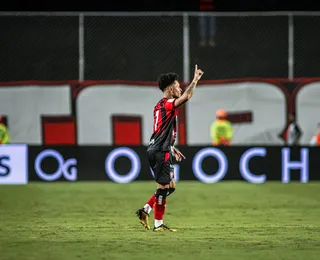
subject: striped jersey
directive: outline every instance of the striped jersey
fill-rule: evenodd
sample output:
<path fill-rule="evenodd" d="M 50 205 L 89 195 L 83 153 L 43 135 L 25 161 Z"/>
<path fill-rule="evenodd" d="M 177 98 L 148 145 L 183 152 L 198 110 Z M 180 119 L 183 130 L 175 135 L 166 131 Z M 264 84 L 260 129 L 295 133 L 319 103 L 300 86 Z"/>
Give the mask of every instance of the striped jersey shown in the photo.
<path fill-rule="evenodd" d="M 154 115 L 153 128 L 153 132 L 150 139 L 148 150 L 171 151 L 171 146 L 175 143 L 177 132 L 177 121 L 178 109 L 174 106 L 175 99 L 162 98 L 156 105 L 154 108 L 153 117 Z"/>

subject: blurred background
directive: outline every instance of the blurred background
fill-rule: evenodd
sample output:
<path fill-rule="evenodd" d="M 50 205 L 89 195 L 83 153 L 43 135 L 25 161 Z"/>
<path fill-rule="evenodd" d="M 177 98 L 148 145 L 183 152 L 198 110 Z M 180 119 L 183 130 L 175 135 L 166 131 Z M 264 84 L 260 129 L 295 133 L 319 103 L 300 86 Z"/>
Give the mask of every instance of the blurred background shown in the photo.
<path fill-rule="evenodd" d="M 67 7 L 64 1 L 28 1 L 2 2 L 0 17 L 0 182 L 0 240 L 0 260 L 25 259 L 150 259 L 172 258 L 184 260 L 196 255 L 202 259 L 273 259 L 301 259 L 318 260 L 320 251 L 319 220 L 320 112 L 320 11 L 315 9 L 316 3 L 309 0 L 297 3 L 286 3 L 282 1 L 220 0 L 203 0 L 183 5 L 177 1 L 133 1 L 77 3 L 77 9 Z M 177 72 L 183 90 L 192 82 L 195 63 L 205 72 L 192 97 L 179 111 L 176 147 L 186 156 L 186 160 L 174 163 L 174 179 L 177 184 L 176 192 L 168 198 L 165 222 L 179 231 L 175 233 L 154 235 L 143 229 L 135 213 L 155 193 L 155 183 L 145 154 L 153 126 L 153 108 L 163 95 L 157 85 L 158 75 L 168 72 Z"/>
<path fill-rule="evenodd" d="M 202 172 L 218 172 L 211 169 L 220 169 L 222 173 L 219 178 L 242 179 L 246 163 L 242 164 L 241 158 L 264 157 L 270 153 L 270 163 L 253 160 L 249 164 L 258 171 L 267 167 L 269 179 L 289 180 L 284 175 L 283 162 L 305 162 L 300 165 L 288 164 L 292 169 L 305 169 L 302 175 L 292 175 L 296 179 L 306 180 L 318 177 L 310 172 L 316 172 L 317 161 L 309 158 L 317 155 L 320 142 L 319 110 L 320 84 L 318 75 L 320 60 L 318 52 L 320 13 L 315 11 L 282 10 L 274 2 L 246 3 L 236 12 L 232 9 L 225 9 L 221 2 L 201 1 L 196 11 L 177 11 L 173 6 L 165 11 L 155 11 L 151 8 L 153 3 L 145 7 L 150 12 L 142 12 L 135 8 L 132 12 L 117 11 L 46 11 L 8 11 L 0 13 L 1 38 L 0 43 L 1 66 L 0 83 L 1 143 L 27 147 L 29 180 L 43 180 L 42 168 L 48 176 L 58 173 L 47 180 L 75 180 L 79 179 L 102 180 L 116 180 L 107 172 L 114 167 L 121 178 L 115 182 L 129 182 L 134 179 L 147 180 L 153 179 L 143 155 L 152 133 L 153 117 L 153 107 L 163 95 L 157 86 L 157 77 L 164 72 L 177 72 L 183 89 L 192 81 L 195 63 L 205 72 L 194 96 L 185 106 L 179 108 L 178 135 L 176 143 L 192 160 L 180 165 L 182 171 L 188 172 L 183 179 L 198 179 L 201 174 L 198 166 L 208 169 Z M 69 178 L 57 171 L 67 157 L 76 158 L 78 173 Z M 101 148 L 113 159 L 111 168 L 106 166 L 106 154 L 101 155 Z M 229 160 L 235 168 L 220 168 Z M 287 158 L 283 149 L 289 146 L 293 148 Z M 103 161 L 92 166 L 91 157 Z M 201 161 L 197 156 L 202 151 L 206 151 Z M 208 182 L 215 182 L 215 178 L 204 179 Z M 223 159 L 221 152 L 227 154 L 227 159 Z M 255 180 L 251 181 L 265 182 L 265 178 Z M 309 156 L 309 148 L 315 151 Z"/>
<path fill-rule="evenodd" d="M 319 27 L 320 17 L 317 12 L 214 12 L 204 11 L 200 12 L 45 12 L 14 13 L 6 12 L 0 15 L 1 38 L 0 110 L 4 121 L 10 129 L 10 143 L 49 144 L 147 145 L 151 132 L 153 106 L 162 95 L 156 88 L 156 80 L 159 74 L 171 71 L 178 72 L 182 86 L 186 86 L 192 80 L 194 64 L 206 71 L 195 96 L 180 112 L 179 145 L 211 145 L 210 126 L 218 109 L 225 109 L 234 128 L 232 145 L 277 145 L 288 144 L 288 128 L 293 119 L 301 132 L 295 144 L 309 145 L 317 130 L 320 91 L 318 72 L 320 68 L 318 43 L 320 39 Z M 132 122 L 131 132 L 121 126 L 118 120 Z"/>

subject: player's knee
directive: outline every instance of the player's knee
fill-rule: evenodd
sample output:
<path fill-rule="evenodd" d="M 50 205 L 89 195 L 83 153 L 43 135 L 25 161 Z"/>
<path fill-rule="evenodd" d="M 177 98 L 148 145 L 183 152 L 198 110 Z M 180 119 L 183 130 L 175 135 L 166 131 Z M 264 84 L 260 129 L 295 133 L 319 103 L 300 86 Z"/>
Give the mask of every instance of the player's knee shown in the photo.
<path fill-rule="evenodd" d="M 154 197 L 159 198 L 165 199 L 167 196 L 169 190 L 168 188 L 162 189 L 158 188 L 160 189 L 157 189 L 156 194 L 157 195 Z"/>
<path fill-rule="evenodd" d="M 172 179 L 169 185 L 169 188 L 176 188 L 176 184 L 174 180 L 175 179 Z"/>
<path fill-rule="evenodd" d="M 167 197 L 168 196 L 174 192 L 175 190 L 175 188 L 169 188 L 168 191 Z"/>

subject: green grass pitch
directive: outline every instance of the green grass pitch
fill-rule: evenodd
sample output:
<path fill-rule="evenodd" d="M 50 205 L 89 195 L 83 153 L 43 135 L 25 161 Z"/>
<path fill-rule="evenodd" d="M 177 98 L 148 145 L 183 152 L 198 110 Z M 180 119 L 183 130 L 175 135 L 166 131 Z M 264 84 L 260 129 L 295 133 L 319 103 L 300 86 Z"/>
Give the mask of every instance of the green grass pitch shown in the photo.
<path fill-rule="evenodd" d="M 291 183 L 269 182 L 257 185 L 244 182 L 230 182 L 224 181 L 214 184 L 182 181 L 177 184 L 177 191 L 168 197 L 165 219 L 168 226 L 179 229 L 174 233 L 158 233 L 143 229 L 134 213 L 137 208 L 142 207 L 155 190 L 155 182 L 135 182 L 128 184 L 119 184 L 108 182 L 44 183 L 33 183 L 23 186 L 0 186 L 0 260 L 70 260 L 97 259 L 114 260 L 126 259 L 153 260 L 157 259 L 184 260 L 192 259 L 203 260 L 225 260 L 232 259 L 243 260 L 247 259 L 260 260 L 293 260 L 297 259 L 320 260 L 320 183 Z M 153 215 L 149 221 L 153 224 Z"/>

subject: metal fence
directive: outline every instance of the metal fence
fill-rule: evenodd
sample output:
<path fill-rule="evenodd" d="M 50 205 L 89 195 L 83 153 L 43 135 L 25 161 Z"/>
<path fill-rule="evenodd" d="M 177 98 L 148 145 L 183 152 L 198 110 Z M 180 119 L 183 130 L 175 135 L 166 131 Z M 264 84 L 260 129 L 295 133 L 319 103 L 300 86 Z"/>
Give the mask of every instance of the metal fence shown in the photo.
<path fill-rule="evenodd" d="M 224 79 L 253 77 L 272 78 L 318 77 L 320 70 L 320 13 L 289 13 L 285 12 L 271 13 L 165 13 L 0 13 L 0 81 L 47 80 L 133 80 L 154 81 L 160 72 L 175 71 L 181 75 L 181 80 L 190 81 L 193 65 L 197 62 L 206 72 L 206 79 Z"/>

